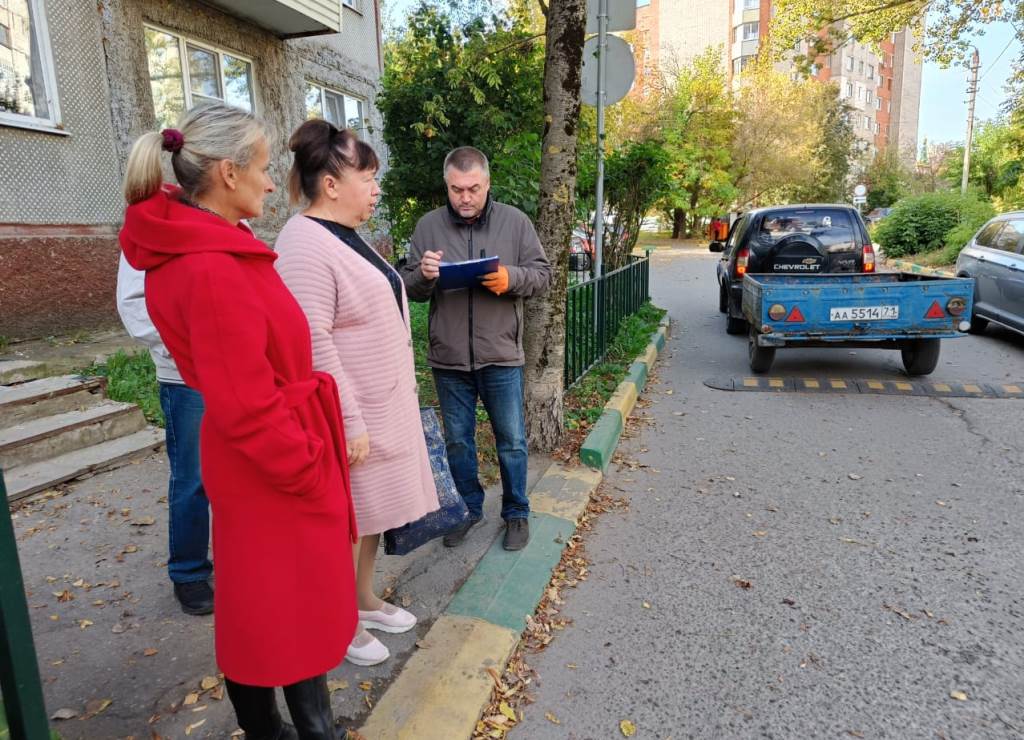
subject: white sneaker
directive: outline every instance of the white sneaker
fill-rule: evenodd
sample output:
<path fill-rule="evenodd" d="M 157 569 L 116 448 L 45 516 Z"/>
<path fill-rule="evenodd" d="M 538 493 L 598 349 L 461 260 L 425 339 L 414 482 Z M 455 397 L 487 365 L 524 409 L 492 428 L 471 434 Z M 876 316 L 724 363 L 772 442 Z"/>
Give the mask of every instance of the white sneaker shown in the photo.
<path fill-rule="evenodd" d="M 353 639 L 347 651 L 345 659 L 351 663 L 360 666 L 372 666 L 385 662 L 390 656 L 390 652 L 386 646 L 362 628 Z"/>
<path fill-rule="evenodd" d="M 380 610 L 367 611 L 359 610 L 359 618 L 366 630 L 372 629 L 394 634 L 404 633 L 412 629 L 417 623 L 417 617 L 406 610 L 384 601 Z"/>

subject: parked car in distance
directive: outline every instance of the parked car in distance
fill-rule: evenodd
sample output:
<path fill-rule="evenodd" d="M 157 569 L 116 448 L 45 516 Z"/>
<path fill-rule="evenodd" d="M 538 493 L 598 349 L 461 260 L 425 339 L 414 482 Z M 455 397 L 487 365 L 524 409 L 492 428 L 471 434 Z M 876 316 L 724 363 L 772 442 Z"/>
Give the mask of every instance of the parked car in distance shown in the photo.
<path fill-rule="evenodd" d="M 586 231 L 581 228 L 575 228 L 572 234 L 570 246 L 569 265 L 570 272 L 585 272 L 591 269 L 593 262 L 593 245 L 591 241 L 588 237 Z"/>
<path fill-rule="evenodd" d="M 990 321 L 1017 332 L 1024 333 L 1024 227 L 1024 210 L 1000 215 L 992 219 L 981 228 L 959 254 L 955 270 L 957 277 L 974 277 L 975 291 L 970 332 L 983 333 Z"/>
<path fill-rule="evenodd" d="M 712 241 L 709 247 L 710 251 L 723 253 L 717 269 L 719 292 L 719 310 L 727 315 L 726 330 L 728 334 L 746 334 L 748 325 L 742 311 L 743 279 L 746 274 L 781 274 L 804 275 L 850 273 L 873 273 L 875 269 L 875 252 L 863 220 L 857 208 L 842 204 L 802 204 L 761 208 L 744 213 L 732 224 L 726 242 Z"/>

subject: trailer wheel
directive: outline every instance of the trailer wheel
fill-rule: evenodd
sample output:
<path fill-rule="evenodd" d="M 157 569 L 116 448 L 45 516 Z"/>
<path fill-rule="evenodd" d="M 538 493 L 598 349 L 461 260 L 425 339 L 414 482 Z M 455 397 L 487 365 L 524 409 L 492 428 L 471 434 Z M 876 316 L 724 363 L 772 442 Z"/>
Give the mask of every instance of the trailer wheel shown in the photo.
<path fill-rule="evenodd" d="M 776 348 L 772 347 L 762 347 L 757 344 L 756 339 L 756 333 L 752 327 L 748 334 L 748 347 L 749 365 L 752 372 L 760 374 L 769 372 L 775 357 Z"/>
<path fill-rule="evenodd" d="M 727 314 L 726 332 L 730 335 L 741 335 L 747 332 L 748 328 L 748 322 L 742 318 L 735 318 Z"/>
<path fill-rule="evenodd" d="M 917 339 L 906 342 L 901 349 L 902 361 L 908 375 L 912 376 L 927 375 L 934 371 L 938 363 L 940 352 L 940 339 Z"/>

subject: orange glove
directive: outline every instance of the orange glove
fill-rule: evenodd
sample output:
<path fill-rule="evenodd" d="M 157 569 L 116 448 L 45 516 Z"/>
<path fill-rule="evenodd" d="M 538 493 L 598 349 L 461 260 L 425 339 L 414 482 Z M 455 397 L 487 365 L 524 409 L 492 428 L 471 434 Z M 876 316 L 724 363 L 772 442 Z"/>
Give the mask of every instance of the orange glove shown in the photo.
<path fill-rule="evenodd" d="M 505 293 L 509 290 L 509 274 L 506 266 L 499 266 L 496 272 L 488 273 L 482 277 L 482 285 L 489 290 L 498 295 Z"/>

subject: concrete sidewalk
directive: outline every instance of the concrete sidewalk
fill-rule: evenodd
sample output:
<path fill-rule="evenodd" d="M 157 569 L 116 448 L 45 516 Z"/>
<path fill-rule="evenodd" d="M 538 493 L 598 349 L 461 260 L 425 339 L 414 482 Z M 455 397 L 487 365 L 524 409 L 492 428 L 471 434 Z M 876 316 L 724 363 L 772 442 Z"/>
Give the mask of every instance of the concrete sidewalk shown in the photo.
<path fill-rule="evenodd" d="M 20 507 L 14 518 L 48 711 L 68 717 L 51 723 L 65 740 L 124 738 L 226 738 L 237 728 L 232 710 L 223 692 L 213 652 L 213 617 L 188 617 L 179 610 L 166 575 L 166 458 L 156 455 L 137 463 L 83 480 Z M 438 540 L 405 557 L 379 556 L 378 585 L 389 590 L 391 600 L 413 611 L 421 620 L 416 629 L 404 635 L 382 635 L 393 657 L 380 667 L 360 668 L 344 663 L 330 675 L 334 713 L 344 727 L 356 728 L 417 647 L 418 643 L 491 545 L 501 529 L 500 486 L 488 490 L 485 525 L 475 529 L 462 547 L 448 550 Z M 531 461 L 530 488 L 551 462 L 538 456 Z"/>

